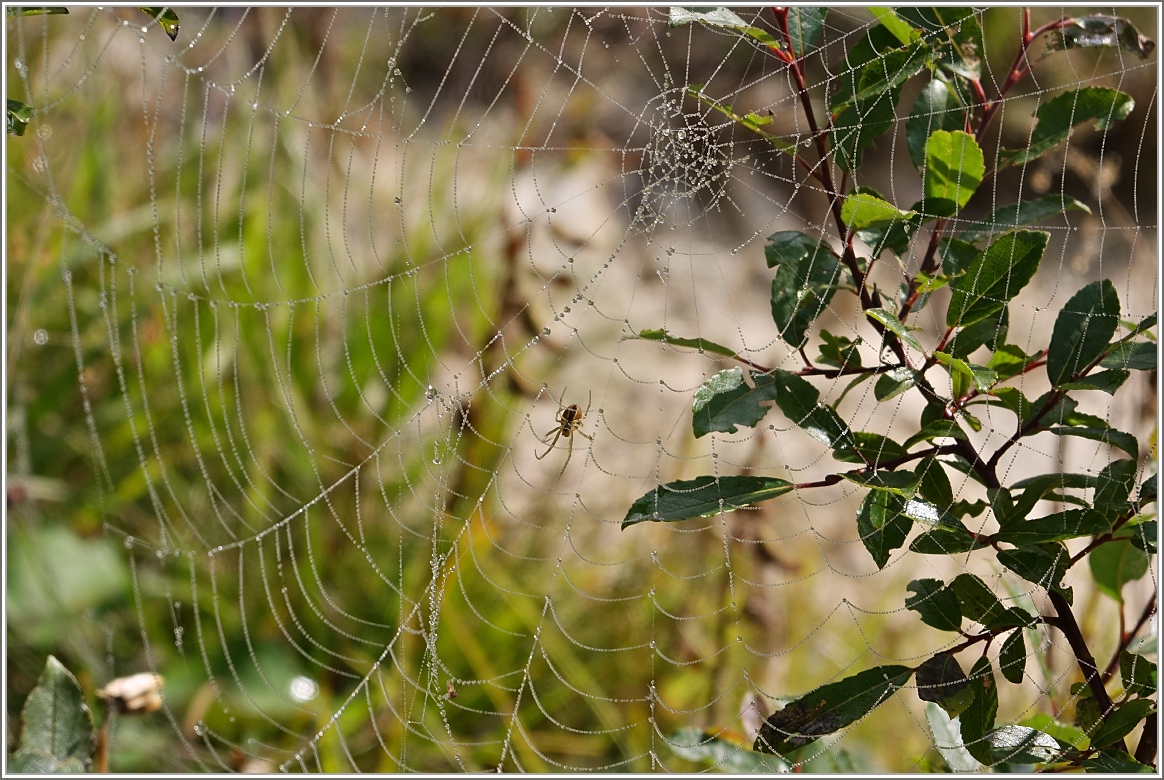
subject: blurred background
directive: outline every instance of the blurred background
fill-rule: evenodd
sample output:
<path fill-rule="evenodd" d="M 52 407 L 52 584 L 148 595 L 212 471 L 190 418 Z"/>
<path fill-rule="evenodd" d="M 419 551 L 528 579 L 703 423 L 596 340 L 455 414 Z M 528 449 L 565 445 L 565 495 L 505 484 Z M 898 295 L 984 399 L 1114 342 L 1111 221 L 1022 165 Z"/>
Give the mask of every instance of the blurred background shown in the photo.
<path fill-rule="evenodd" d="M 695 770 L 706 766 L 668 744 L 677 729 L 699 726 L 741 741 L 780 700 L 873 664 L 920 662 L 946 639 L 903 608 L 906 581 L 954 574 L 946 562 L 904 553 L 878 572 L 852 522 L 861 493 L 844 486 L 790 494 L 769 505 L 699 522 L 619 528 L 631 502 L 661 483 L 708 473 L 760 473 L 806 483 L 831 472 L 829 452 L 775 413 L 751 431 L 693 439 L 690 400 L 700 383 L 732 361 L 625 337 L 652 328 L 722 343 L 767 366 L 799 365 L 772 325 L 763 242 L 776 230 L 824 228 L 827 202 L 800 170 L 684 94 L 695 83 L 724 103 L 772 117 L 776 133 L 800 141 L 807 127 L 778 61 L 711 29 L 668 26 L 664 9 L 180 9 L 176 41 L 140 10 L 99 8 L 6 20 L 8 96 L 34 107 L 27 135 L 7 137 L 7 709 L 11 750 L 23 702 L 51 652 L 76 674 L 98 714 L 96 690 L 114 677 L 153 670 L 165 677 L 163 711 L 119 722 L 110 760 L 113 771 Z M 1038 53 L 1033 74 L 1004 106 L 992 144 L 1023 146 L 1040 100 L 1067 86 L 1110 85 L 1135 97 L 1132 116 L 1103 132 L 1081 128 L 1064 149 L 998 178 L 970 204 L 969 216 L 984 216 L 1022 191 L 1065 192 L 1092 207 L 1046 224 L 1053 237 L 1038 278 L 1011 309 L 1011 341 L 1045 344 L 1058 309 L 1084 283 L 1110 277 L 1131 320 L 1157 309 L 1157 63 L 1114 50 Z M 920 771 L 939 762 L 915 696 L 898 695 L 877 716 L 801 755 L 808 770 Z M 1030 684 L 1005 692 L 1000 718 L 1054 710 L 1075 673 L 1060 636 L 1028 637 Z M 873 17 L 861 9 L 830 10 L 822 48 L 806 65 L 818 100 Z M 1005 465 L 1007 477 L 1106 466 L 1108 450 L 1053 436 Z M 859 174 L 904 207 L 921 195 L 897 124 Z M 1081 408 L 1146 437 L 1156 418 L 1154 372 L 1136 372 L 1115 406 L 1106 395 Z M 1018 9 L 983 11 L 987 94 L 1002 81 L 1018 47 Z M 906 431 L 918 415 L 916 398 L 885 405 L 855 396 L 842 409 L 861 430 Z M 1078 582 L 1084 628 L 1110 637 L 1120 618 L 1114 605 Z M 838 333 L 857 329 L 858 308 L 839 295 L 819 324 Z M 543 444 L 569 403 L 585 414 L 580 434 Z M 1112 9 L 1155 38 L 1156 9 Z M 907 84 L 898 114 L 906 115 L 923 77 Z M 1033 8 L 1036 25 L 1073 9 Z M 741 15 L 770 28 L 770 11 Z"/>

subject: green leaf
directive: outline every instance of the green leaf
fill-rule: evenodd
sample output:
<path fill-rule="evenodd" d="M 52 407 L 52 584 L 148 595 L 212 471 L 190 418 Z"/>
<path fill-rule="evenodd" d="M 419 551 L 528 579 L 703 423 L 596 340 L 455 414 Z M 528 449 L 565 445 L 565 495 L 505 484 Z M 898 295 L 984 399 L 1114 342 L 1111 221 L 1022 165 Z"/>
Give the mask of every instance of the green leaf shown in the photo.
<path fill-rule="evenodd" d="M 822 33 L 828 7 L 811 7 L 793 6 L 788 9 L 787 23 L 792 52 L 795 57 L 801 58 L 815 49 Z"/>
<path fill-rule="evenodd" d="M 983 221 L 970 224 L 958 234 L 958 238 L 967 242 L 975 242 L 985 239 L 990 239 L 1024 225 L 1036 223 L 1070 210 L 1079 210 L 1091 214 L 1090 207 L 1075 199 L 1064 195 L 1052 195 L 1003 206 L 995 210 Z"/>
<path fill-rule="evenodd" d="M 966 205 L 980 184 L 985 170 L 983 153 L 972 136 L 961 130 L 935 130 L 926 142 L 925 151 L 924 190 L 926 199 L 943 199 L 955 202 L 959 210 Z"/>
<path fill-rule="evenodd" d="M 972 364 L 943 352 L 934 352 L 933 357 L 940 363 L 948 368 L 951 376 L 954 398 L 962 398 L 969 390 L 971 385 L 981 392 L 989 390 L 997 381 L 997 375 L 992 371 L 984 367 Z"/>
<path fill-rule="evenodd" d="M 959 522 L 955 527 L 944 526 L 935 528 L 916 537 L 910 546 L 910 550 L 919 554 L 930 555 L 947 555 L 966 552 L 982 548 L 983 544 Z M 952 517 L 958 513 L 951 511 Z"/>
<path fill-rule="evenodd" d="M 963 276 L 968 268 L 981 254 L 973 244 L 948 237 L 940 240 L 938 254 L 941 259 L 941 267 L 943 272 L 953 279 Z"/>
<path fill-rule="evenodd" d="M 1091 736 L 1091 746 L 1097 748 L 1106 747 L 1122 739 L 1144 720 L 1155 708 L 1155 702 L 1149 699 L 1140 699 L 1125 700 L 1103 718 L 1102 723 Z"/>
<path fill-rule="evenodd" d="M 1142 697 L 1154 695 L 1157 690 L 1157 679 L 1158 675 L 1157 664 L 1139 655 L 1124 651 L 1120 655 L 1121 680 L 1127 693 Z"/>
<path fill-rule="evenodd" d="M 862 341 L 859 337 L 855 341 L 842 336 L 836 336 L 826 330 L 821 329 L 820 335 L 823 342 L 819 348 L 818 362 L 840 368 L 861 368 L 861 356 L 858 346 Z"/>
<path fill-rule="evenodd" d="M 909 328 L 902 323 L 894 312 L 884 308 L 874 308 L 866 310 L 865 315 L 875 321 L 880 323 L 907 345 L 920 352 L 924 352 L 923 347 L 910 332 Z"/>
<path fill-rule="evenodd" d="M 879 470 L 842 472 L 840 476 L 856 484 L 879 491 L 887 491 L 905 498 L 911 498 L 915 495 L 920 480 L 916 474 L 908 471 L 889 471 Z"/>
<path fill-rule="evenodd" d="M 1055 31 L 1050 42 L 1051 48 L 1060 49 L 1105 47 L 1122 49 L 1135 54 L 1146 60 L 1155 48 L 1155 42 L 1141 34 L 1127 18 L 1098 14 L 1071 20 Z"/>
<path fill-rule="evenodd" d="M 760 404 L 774 400 L 773 377 L 752 371 L 751 376 L 755 387 L 749 387 L 744 381 L 742 369 L 735 368 L 719 372 L 704 382 L 695 394 L 693 404 L 693 426 L 695 437 L 699 438 L 713 431 L 729 433 L 737 433 L 737 425 L 753 427 L 766 415 L 771 407 Z"/>
<path fill-rule="evenodd" d="M 902 446 L 881 434 L 869 432 L 850 432 L 847 438 L 848 446 L 835 449 L 834 456 L 838 461 L 850 463 L 860 463 L 875 466 L 880 463 L 889 463 L 905 456 L 905 451 Z"/>
<path fill-rule="evenodd" d="M 94 735 L 92 718 L 78 681 L 55 657 L 50 655 L 35 687 L 25 701 L 21 715 L 22 726 L 19 746 L 8 764 L 8 771 L 22 773 L 82 773 L 88 771 L 94 744 Z"/>
<path fill-rule="evenodd" d="M 942 631 L 958 631 L 961 625 L 962 613 L 958 599 L 953 592 L 946 588 L 944 583 L 937 579 L 912 580 L 907 586 L 907 591 L 913 594 L 905 599 L 905 608 L 918 612 L 922 620 L 925 624 Z M 919 668 L 918 685 L 923 684 Z M 939 699 L 927 699 L 922 695 L 923 700 L 932 701 L 939 701 Z M 957 713 L 952 713 L 951 717 L 956 717 Z"/>
<path fill-rule="evenodd" d="M 1138 460 L 1138 443 L 1133 435 L 1108 427 L 1053 427 L 1044 429 L 1053 434 L 1075 436 L 1101 442 L 1119 448 Z"/>
<path fill-rule="evenodd" d="M 897 221 L 907 221 L 915 215 L 913 211 L 901 211 L 891 204 L 872 194 L 867 192 L 858 191 L 845 197 L 841 212 L 843 221 L 851 228 L 855 230 L 881 225 L 887 225 Z"/>
<path fill-rule="evenodd" d="M 767 753 L 781 753 L 811 743 L 823 736 L 839 731 L 866 716 L 908 682 L 913 673 L 910 667 L 891 665 L 870 669 L 834 683 L 827 684 L 786 705 L 765 720 L 755 741 L 754 750 Z"/>
<path fill-rule="evenodd" d="M 1097 130 L 1107 129 L 1111 122 L 1126 118 L 1134 108 L 1134 101 L 1131 96 L 1103 87 L 1087 87 L 1062 93 L 1040 105 L 1036 112 L 1037 123 L 1027 149 L 1005 151 L 1001 153 L 1000 166 L 1004 164 L 1021 165 L 1037 158 L 1049 151 L 1068 138 L 1074 126 L 1093 119 Z"/>
<path fill-rule="evenodd" d="M 711 732 L 695 727 L 688 727 L 679 730 L 669 738 L 670 747 L 677 756 L 692 761 L 704 763 L 722 772 L 743 774 L 761 772 L 788 772 L 791 767 L 779 757 L 767 757 Z"/>
<path fill-rule="evenodd" d="M 848 427 L 831 406 L 818 404 L 819 392 L 810 382 L 792 373 L 777 369 L 774 375 L 775 382 L 776 404 L 784 415 L 812 437 L 834 449 L 853 450 L 853 445 Z"/>
<path fill-rule="evenodd" d="M 1000 670 L 1005 678 L 1012 683 L 1018 684 L 1022 682 L 1025 674 L 1026 650 L 1022 629 L 1016 629 L 1010 633 L 999 652 L 999 658 Z"/>
<path fill-rule="evenodd" d="M 926 424 L 915 434 L 908 439 L 903 446 L 907 450 L 914 445 L 923 441 L 930 441 L 937 438 L 949 438 L 967 440 L 967 435 L 958 425 L 955 421 L 942 419 L 932 421 Z"/>
<path fill-rule="evenodd" d="M 1089 374 L 1074 381 L 1063 384 L 1059 387 L 1064 390 L 1099 390 L 1113 396 L 1118 389 L 1123 385 L 1130 376 L 1130 372 L 1122 369 L 1111 369 L 1097 373 Z"/>
<path fill-rule="evenodd" d="M 1145 575 L 1148 569 L 1148 558 L 1144 551 L 1136 547 L 1130 537 L 1122 537 L 1097 547 L 1088 554 L 1088 562 L 1093 577 L 1099 590 L 1117 602 L 1123 603 L 1122 590 L 1127 583 L 1138 580 Z"/>
<path fill-rule="evenodd" d="M 742 116 L 736 113 L 731 106 L 721 103 L 703 92 L 704 84 L 694 84 L 688 86 L 685 91 L 687 95 L 701 102 L 726 116 L 734 122 L 754 133 L 779 151 L 795 158 L 797 154 L 797 148 L 795 143 L 789 142 L 764 132 L 761 127 L 772 122 L 771 117 L 762 117 L 753 113 L 748 113 Z"/>
<path fill-rule="evenodd" d="M 1139 502 L 1142 504 L 1154 503 L 1157 499 L 1157 475 L 1153 474 L 1141 484 L 1139 491 Z"/>
<path fill-rule="evenodd" d="M 846 54 L 846 65 L 839 79 L 839 88 L 830 96 L 829 109 L 834 116 L 848 106 L 864 108 L 888 95 L 924 67 L 929 48 L 923 41 L 917 40 L 905 45 L 884 25 L 876 25 Z M 897 103 L 894 95 L 892 102 Z"/>
<path fill-rule="evenodd" d="M 1152 767 L 1138 762 L 1127 753 L 1117 749 L 1105 750 L 1083 762 L 1082 766 L 1088 773 L 1105 773 L 1128 774 L 1138 773 L 1155 774 L 1156 770 Z"/>
<path fill-rule="evenodd" d="M 1102 470 L 1098 476 L 1096 491 L 1093 503 L 1096 510 L 1112 523 L 1128 511 L 1128 502 L 1135 483 L 1137 465 L 1133 460 L 1119 459 L 1111 463 Z"/>
<path fill-rule="evenodd" d="M 1101 361 L 1099 366 L 1107 368 L 1142 370 L 1157 370 L 1157 344 L 1150 342 L 1124 342 Z"/>
<path fill-rule="evenodd" d="M 25 134 L 32 115 L 32 110 L 30 106 L 19 101 L 7 99 L 7 131 L 9 135 L 22 136 Z"/>
<path fill-rule="evenodd" d="M 1051 339 L 1046 363 L 1047 373 L 1053 387 L 1057 387 L 1071 380 L 1089 364 L 1103 353 L 1119 325 L 1120 303 L 1114 284 L 1105 279 L 1087 285 L 1079 290 L 1066 304 L 1057 317 Z"/>
<path fill-rule="evenodd" d="M 935 457 L 931 456 L 921 461 L 914 471 L 920 478 L 919 490 L 922 497 L 938 507 L 950 507 L 954 502 L 953 490 L 947 474 L 939 461 Z"/>
<path fill-rule="evenodd" d="M 806 343 L 808 327 L 827 307 L 835 291 L 841 264 L 825 242 L 796 231 L 783 231 L 769 236 L 765 251 L 767 266 L 777 268 L 771 287 L 771 307 L 773 319 L 783 339 L 793 347 L 799 348 Z"/>
<path fill-rule="evenodd" d="M 1002 551 L 997 556 L 998 562 L 1025 580 L 1049 590 L 1053 590 L 1062 594 L 1070 601 L 1071 588 L 1063 587 L 1061 583 L 1070 562 L 1070 555 L 1062 545 L 1053 543 L 1039 543 L 1026 545 Z"/>
<path fill-rule="evenodd" d="M 857 529 L 862 542 L 879 569 L 883 569 L 889 558 L 892 551 L 902 546 L 912 527 L 912 521 L 901 512 L 905 502 L 900 496 L 886 491 L 874 490 L 867 493 L 861 504 L 857 517 Z"/>
<path fill-rule="evenodd" d="M 656 341 L 676 346 L 692 348 L 711 353 L 732 357 L 736 357 L 737 353 L 731 349 L 706 339 L 698 338 L 691 339 L 675 336 L 662 329 L 649 329 L 640 331 L 637 335 L 623 335 L 620 340 L 641 340 Z"/>
<path fill-rule="evenodd" d="M 777 48 L 782 48 L 780 43 L 766 31 L 749 25 L 735 13 L 724 7 L 706 8 L 670 7 L 668 25 L 674 27 L 692 23 L 700 23 L 714 27 L 730 29 L 752 38 L 766 46 Z"/>
<path fill-rule="evenodd" d="M 965 126 L 965 110 L 954 91 L 940 78 L 932 78 L 916 99 L 906 126 L 906 135 L 907 145 L 913 165 L 920 170 L 925 162 L 925 151 L 926 143 L 932 133 L 938 130 L 962 130 Z"/>
<path fill-rule="evenodd" d="M 168 37 L 173 41 L 178 35 L 180 22 L 176 13 L 171 7 L 139 7 L 139 10 L 156 19 Z"/>
<path fill-rule="evenodd" d="M 634 502 L 623 521 L 622 528 L 646 521 L 660 521 L 667 522 L 712 516 L 771 500 L 793 490 L 793 484 L 784 480 L 766 477 L 736 476 L 719 477 L 701 476 L 692 480 L 671 482 L 657 487 Z"/>
<path fill-rule="evenodd" d="M 974 701 L 960 716 L 961 734 L 964 746 L 971 755 L 984 764 L 990 765 L 995 762 L 990 744 L 986 737 L 993 730 L 998 707 L 998 697 L 997 686 L 989 658 L 982 656 L 974 665 L 969 676 L 969 686 L 974 694 Z"/>
<path fill-rule="evenodd" d="M 995 764 L 1030 764 L 1055 763 L 1068 750 L 1051 736 L 1033 728 L 1015 725 L 1008 725 L 996 729 L 985 737 Z"/>
<path fill-rule="evenodd" d="M 1048 242 L 1049 233 L 1024 230 L 1006 234 L 978 256 L 960 278 L 951 285 L 952 297 L 947 314 L 947 325 L 965 327 L 999 311 L 1026 286 L 1036 271 Z"/>
<path fill-rule="evenodd" d="M 879 24 L 868 30 L 847 53 L 841 75 L 837 80 L 838 88 L 830 97 L 829 109 L 833 119 L 830 132 L 835 161 L 841 169 L 851 171 L 860 167 L 864 150 L 896 122 L 896 106 L 903 82 L 924 67 L 928 48 L 922 40 L 902 48 L 896 37 L 883 25 Z"/>
<path fill-rule="evenodd" d="M 916 383 L 916 376 L 913 370 L 905 366 L 901 366 L 880 375 L 875 385 L 874 392 L 877 401 L 883 401 L 901 394 L 913 387 Z"/>
<path fill-rule="evenodd" d="M 981 346 L 986 346 L 993 351 L 1000 343 L 1004 341 L 1009 329 L 1009 308 L 1004 306 L 1000 312 L 989 316 L 967 327 L 959 329 L 952 339 L 948 343 L 948 351 L 954 358 L 965 359 Z"/>
<path fill-rule="evenodd" d="M 901 44 L 909 44 L 918 40 L 921 36 L 920 31 L 915 29 L 895 13 L 893 9 L 886 7 L 869 7 L 868 9 L 875 19 L 894 35 Z"/>
<path fill-rule="evenodd" d="M 24 8 L 16 7 L 6 7 L 6 17 L 11 18 L 19 16 L 50 15 L 61 15 L 70 13 L 66 7 L 28 7 Z"/>
<path fill-rule="evenodd" d="M 939 653 L 924 661 L 918 668 L 916 674 L 916 684 L 919 700 L 937 703 L 950 717 L 956 717 L 967 709 L 974 701 L 974 692 L 960 666 L 954 657 L 946 653 Z"/>
<path fill-rule="evenodd" d="M 1026 626 L 1032 624 L 1033 618 L 1018 608 L 1005 608 L 989 588 L 976 576 L 966 572 L 957 576 L 948 587 L 958 598 L 963 616 L 975 621 L 990 629 L 1014 626 Z"/>
<path fill-rule="evenodd" d="M 1031 545 L 1095 535 L 1109 531 L 1112 525 L 1101 513 L 1090 510 L 1070 510 L 1031 520 L 1019 521 L 1006 524 L 995 536 L 995 540 L 1017 545 Z"/>
<path fill-rule="evenodd" d="M 895 10 L 899 16 L 915 27 L 922 29 L 936 52 L 936 62 L 943 73 L 967 80 L 979 80 L 981 73 L 981 55 L 984 50 L 981 30 L 974 9 L 969 7 L 946 6 L 922 7 L 901 7 Z"/>

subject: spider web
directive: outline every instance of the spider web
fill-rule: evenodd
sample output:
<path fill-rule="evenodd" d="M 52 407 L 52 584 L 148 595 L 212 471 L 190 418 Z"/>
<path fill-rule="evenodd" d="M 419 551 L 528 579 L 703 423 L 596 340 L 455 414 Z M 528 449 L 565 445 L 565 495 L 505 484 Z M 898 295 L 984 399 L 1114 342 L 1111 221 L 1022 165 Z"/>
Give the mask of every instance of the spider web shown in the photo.
<path fill-rule="evenodd" d="M 176 43 L 140 11 L 107 8 L 8 20 L 8 92 L 35 108 L 27 137 L 8 140 L 8 480 L 41 505 L 19 511 L 91 538 L 93 572 L 115 547 L 131 604 L 127 621 L 109 603 L 76 618 L 94 679 L 152 670 L 165 676 L 164 724 L 143 734 L 139 769 L 342 771 L 627 771 L 740 770 L 738 754 L 695 754 L 679 735 L 691 727 L 749 746 L 764 715 L 817 686 L 884 662 L 915 666 L 950 642 L 902 606 L 911 578 L 949 579 L 977 562 L 900 551 L 879 571 L 859 539 L 853 518 L 863 492 L 847 482 L 704 520 L 619 528 L 631 502 L 662 483 L 704 475 L 762 474 L 811 483 L 836 470 L 828 449 L 775 412 L 752 430 L 692 437 L 691 397 L 707 378 L 738 363 L 710 352 L 626 337 L 651 329 L 727 345 L 745 359 L 794 371 L 803 363 L 772 326 L 763 242 L 777 230 L 800 230 L 834 241 L 826 196 L 808 172 L 688 91 L 694 84 L 718 103 L 772 118 L 772 133 L 803 146 L 811 139 L 786 67 L 742 38 L 696 24 L 669 27 L 666 9 L 556 9 L 183 9 Z M 1156 311 L 1156 65 L 1113 52 L 1062 52 L 1034 67 L 1030 88 L 1005 103 L 996 119 L 1006 139 L 1025 138 L 1036 106 L 1061 89 L 1103 84 L 1134 93 L 1138 108 L 1126 124 L 1080 136 L 1011 177 L 993 179 L 979 212 L 1061 186 L 1091 207 L 1041 224 L 1053 236 L 1039 276 L 1011 306 L 1010 340 L 1029 352 L 1045 346 L 1059 308 L 1087 280 L 1113 279 L 1129 320 Z M 918 771 L 940 764 L 933 728 L 914 690 L 901 690 L 859 724 L 821 739 L 796 764 L 810 770 Z M 1000 724 L 1051 711 L 1078 671 L 1061 633 L 1028 631 L 1026 680 L 1003 693 Z M 1105 444 L 1048 436 L 1020 445 L 999 467 L 1007 481 L 1050 471 L 1100 471 L 1113 457 Z M 806 61 L 813 91 L 827 89 L 845 70 L 844 54 L 874 23 L 863 9 L 830 9 L 820 48 Z M 897 119 L 852 183 L 876 186 L 895 204 L 921 197 Z M 1081 407 L 1121 430 L 1147 431 L 1156 417 L 1155 391 L 1136 371 L 1117 404 L 1092 392 Z M 854 429 L 910 433 L 921 403 L 907 394 L 880 404 L 863 385 L 841 407 Z M 986 84 L 1013 55 L 1017 11 L 984 11 Z M 817 324 L 855 339 L 864 319 L 852 296 L 837 295 Z M 1040 611 L 1043 592 L 979 566 L 999 597 Z M 1116 631 L 1118 608 L 1092 594 L 1092 624 Z M 1129 604 L 1144 605 L 1157 584 L 1153 575 L 1124 592 Z M 741 11 L 748 24 L 771 30 L 770 11 Z M 930 308 L 916 322 L 936 335 L 945 328 Z M 1014 423 L 983 418 L 990 435 L 1005 438 Z M 954 482 L 956 499 L 984 498 L 973 484 Z M 831 399 L 845 388 L 840 378 L 817 385 Z"/>

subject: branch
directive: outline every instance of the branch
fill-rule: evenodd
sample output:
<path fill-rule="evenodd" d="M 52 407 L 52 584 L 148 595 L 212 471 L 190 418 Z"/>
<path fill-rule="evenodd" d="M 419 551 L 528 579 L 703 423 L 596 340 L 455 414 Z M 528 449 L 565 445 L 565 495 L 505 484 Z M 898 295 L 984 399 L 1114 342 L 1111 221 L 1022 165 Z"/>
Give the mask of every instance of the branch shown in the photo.
<path fill-rule="evenodd" d="M 1049 589 L 1048 594 L 1057 614 L 1053 623 L 1064 635 L 1072 649 L 1089 690 L 1097 703 L 1102 720 L 1106 718 L 1113 709 L 1113 704 L 1104 687 L 1100 673 L 1066 599 L 1062 594 Z M 1121 739 L 1115 746 L 1127 753 L 1126 744 Z"/>

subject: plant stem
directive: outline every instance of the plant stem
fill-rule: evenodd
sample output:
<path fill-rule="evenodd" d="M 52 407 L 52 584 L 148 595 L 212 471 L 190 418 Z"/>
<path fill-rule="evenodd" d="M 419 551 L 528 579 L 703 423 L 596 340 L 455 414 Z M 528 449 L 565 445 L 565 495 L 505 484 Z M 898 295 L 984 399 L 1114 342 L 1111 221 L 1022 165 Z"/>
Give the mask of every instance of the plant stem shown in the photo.
<path fill-rule="evenodd" d="M 1072 649 L 1089 690 L 1096 701 L 1102 719 L 1106 718 L 1113 708 L 1113 704 L 1104 687 L 1099 670 L 1075 619 L 1070 605 L 1061 593 L 1048 589 L 1048 594 L 1057 614 L 1053 623 L 1064 635 Z M 1121 739 L 1115 746 L 1127 753 L 1126 744 Z"/>

